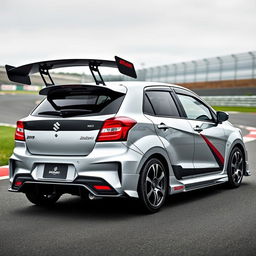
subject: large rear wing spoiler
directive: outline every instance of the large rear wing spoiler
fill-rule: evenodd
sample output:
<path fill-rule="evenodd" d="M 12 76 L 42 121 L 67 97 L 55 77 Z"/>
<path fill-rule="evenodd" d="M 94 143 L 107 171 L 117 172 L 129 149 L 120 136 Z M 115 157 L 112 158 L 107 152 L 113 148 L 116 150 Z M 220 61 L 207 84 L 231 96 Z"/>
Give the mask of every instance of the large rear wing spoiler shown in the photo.
<path fill-rule="evenodd" d="M 66 59 L 45 61 L 28 64 L 17 67 L 15 67 L 8 65 L 5 66 L 8 78 L 11 81 L 30 85 L 31 83 L 30 75 L 39 72 L 46 86 L 55 85 L 50 75 L 49 70 L 54 69 L 67 67 L 84 66 L 88 66 L 97 85 L 101 84 L 105 85 L 104 81 L 99 71 L 99 67 L 105 67 L 118 68 L 119 72 L 130 77 L 137 78 L 136 72 L 133 64 L 130 62 L 115 56 L 115 61 L 94 59 Z"/>

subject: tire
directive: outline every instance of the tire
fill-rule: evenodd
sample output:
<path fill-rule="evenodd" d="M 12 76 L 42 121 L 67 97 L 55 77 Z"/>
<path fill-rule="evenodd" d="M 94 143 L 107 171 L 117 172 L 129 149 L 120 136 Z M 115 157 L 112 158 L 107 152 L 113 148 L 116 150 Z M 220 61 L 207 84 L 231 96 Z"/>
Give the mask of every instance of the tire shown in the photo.
<path fill-rule="evenodd" d="M 244 155 L 242 151 L 237 147 L 234 147 L 231 152 L 229 159 L 227 171 L 228 177 L 228 186 L 231 188 L 238 188 L 240 185 L 242 181 L 243 177 L 245 164 Z"/>
<path fill-rule="evenodd" d="M 168 190 L 168 180 L 166 168 L 164 166 L 161 161 L 156 158 L 151 158 L 153 159 L 148 160 L 142 169 L 140 175 L 138 186 L 138 192 L 140 204 L 144 212 L 149 213 L 155 213 L 161 208 L 165 201 L 167 196 Z"/>
<path fill-rule="evenodd" d="M 32 203 L 36 205 L 43 206 L 50 206 L 55 204 L 60 197 L 62 195 L 54 192 L 51 194 L 45 194 L 39 191 L 33 190 L 32 191 L 26 192 L 26 196 L 28 200 Z"/>

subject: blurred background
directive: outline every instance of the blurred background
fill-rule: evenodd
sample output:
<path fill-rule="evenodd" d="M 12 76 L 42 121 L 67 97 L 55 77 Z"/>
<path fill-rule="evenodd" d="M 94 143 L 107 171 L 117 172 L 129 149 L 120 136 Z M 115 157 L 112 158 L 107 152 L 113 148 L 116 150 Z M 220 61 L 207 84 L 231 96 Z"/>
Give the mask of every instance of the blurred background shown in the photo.
<path fill-rule="evenodd" d="M 256 245 L 254 240 L 256 227 L 255 216 L 256 178 L 255 174 L 256 158 L 256 35 L 256 0 L 131 0 L 127 1 L 113 0 L 0 0 L 0 248 L 0 255 L 33 255 L 161 255 L 221 255 L 255 255 Z M 172 196 L 162 211 L 154 215 L 141 215 L 136 210 L 136 205 L 126 200 L 98 200 L 87 202 L 66 196 L 54 207 L 50 209 L 30 205 L 22 194 L 8 193 L 8 160 L 13 151 L 15 127 L 16 121 L 26 116 L 44 98 L 37 93 L 43 85 L 40 75 L 33 75 L 31 85 L 12 84 L 7 78 L 4 65 L 18 66 L 29 63 L 46 60 L 78 58 L 89 58 L 114 60 L 115 54 L 135 64 L 139 80 L 173 83 L 182 85 L 198 93 L 217 110 L 228 111 L 233 125 L 241 129 L 248 153 L 251 176 L 245 178 L 239 189 L 228 190 L 222 186 Z M 56 69 L 51 74 L 57 84 L 93 82 L 88 67 L 81 68 Z M 128 79 L 113 69 L 106 69 L 102 71 L 105 80 L 124 80 Z"/>
<path fill-rule="evenodd" d="M 43 83 L 38 75 L 32 79 L 33 87 L 10 83 L 6 76 L 4 66 L 6 64 L 17 66 L 28 63 L 45 60 L 63 58 L 88 58 L 113 59 L 115 54 L 133 62 L 137 70 L 139 80 L 157 81 L 180 84 L 194 90 L 198 93 L 205 96 L 249 96 L 256 95 L 255 73 L 256 65 L 256 34 L 253 32 L 256 26 L 255 12 L 256 8 L 256 0 L 209 1 L 203 0 L 185 0 L 135 1 L 123 2 L 115 0 L 103 1 L 64 0 L 60 1 L 1 0 L 0 19 L 0 88 L 1 92 L 20 91 L 38 91 Z M 93 81 L 87 69 L 79 68 L 58 70 L 53 75 L 57 83 L 76 83 Z M 106 80 L 127 80 L 111 69 L 104 72 Z"/>
<path fill-rule="evenodd" d="M 44 86 L 39 74 L 32 75 L 32 85 L 24 85 L 10 82 L 6 76 L 5 65 L 17 66 L 38 61 L 71 58 L 93 58 L 114 60 L 115 54 L 134 63 L 138 76 L 138 80 L 173 83 L 182 85 L 198 93 L 217 110 L 256 113 L 256 35 L 255 31 L 256 23 L 255 15 L 256 11 L 256 0 L 232 0 L 228 1 L 218 0 L 163 0 L 153 1 L 139 0 L 122 1 L 114 0 L 103 1 L 81 0 L 42 1 L 28 0 L 1 0 L 0 18 L 0 125 L 15 125 L 16 121 L 28 114 L 42 99 L 37 92 Z M 56 84 L 84 83 L 93 81 L 87 66 L 74 68 L 56 69 L 51 74 Z M 115 80 L 133 80 L 121 75 L 115 69 L 107 68 L 101 71 L 106 81 Z M 4 141 L 12 141 L 13 131 L 10 127 L 6 128 L 0 127 L 0 143 L 2 150 Z M 1 156 L 5 155 L 2 162 L 6 163 L 14 145 L 8 142 L 6 147 L 10 147 L 6 153 L 1 151 Z M 10 132 L 7 139 L 3 138 L 8 128 Z M 255 122 L 254 114 L 249 119 Z"/>

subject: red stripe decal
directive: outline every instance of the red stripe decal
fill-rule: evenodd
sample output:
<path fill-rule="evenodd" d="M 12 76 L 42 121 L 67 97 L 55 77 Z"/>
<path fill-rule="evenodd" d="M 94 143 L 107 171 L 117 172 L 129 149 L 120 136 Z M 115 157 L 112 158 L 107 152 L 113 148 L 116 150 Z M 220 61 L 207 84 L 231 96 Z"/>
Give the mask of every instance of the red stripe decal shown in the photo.
<path fill-rule="evenodd" d="M 222 165 L 224 165 L 224 159 L 222 155 L 221 154 L 217 149 L 207 138 L 207 137 L 201 134 L 200 134 L 203 139 L 204 139 L 207 144 L 211 149 L 217 157 Z"/>
<path fill-rule="evenodd" d="M 9 176 L 9 168 L 7 168 L 3 167 L 5 168 L 0 168 L 0 177 L 7 176 Z"/>

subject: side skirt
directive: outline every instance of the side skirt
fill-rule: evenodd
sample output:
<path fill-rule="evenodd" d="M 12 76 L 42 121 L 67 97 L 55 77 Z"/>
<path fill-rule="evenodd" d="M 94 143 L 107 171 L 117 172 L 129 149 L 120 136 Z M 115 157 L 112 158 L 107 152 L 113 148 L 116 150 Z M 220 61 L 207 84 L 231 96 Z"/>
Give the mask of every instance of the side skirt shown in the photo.
<path fill-rule="evenodd" d="M 175 194 L 181 192 L 185 192 L 203 188 L 212 186 L 227 182 L 228 181 L 228 177 L 227 174 L 215 174 L 211 175 L 207 175 L 199 177 L 194 178 L 190 178 L 183 180 L 176 180 L 176 182 L 172 182 L 171 188 L 169 194 Z"/>

